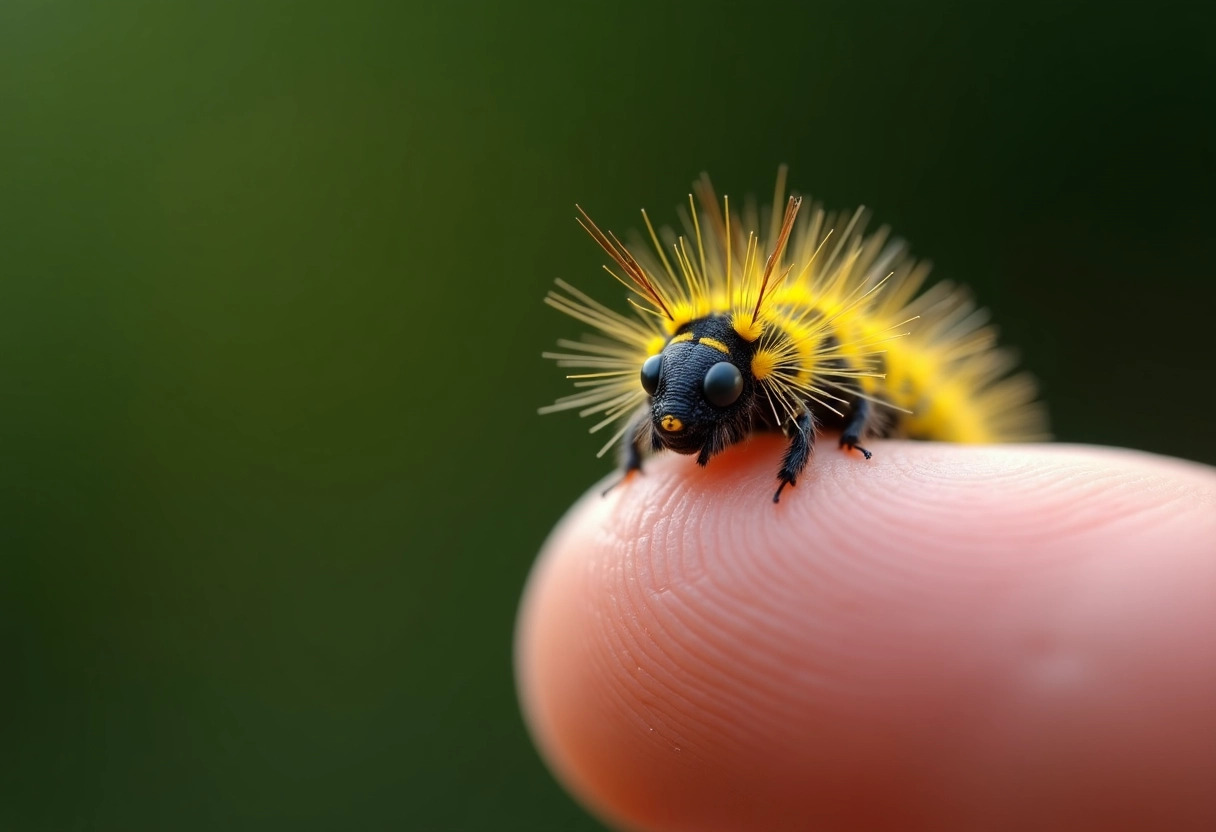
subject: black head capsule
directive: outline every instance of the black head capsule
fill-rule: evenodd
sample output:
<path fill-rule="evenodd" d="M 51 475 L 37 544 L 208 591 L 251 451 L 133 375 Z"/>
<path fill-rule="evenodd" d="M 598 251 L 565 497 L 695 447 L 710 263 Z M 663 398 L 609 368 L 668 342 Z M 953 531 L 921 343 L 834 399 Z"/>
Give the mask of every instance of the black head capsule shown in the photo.
<path fill-rule="evenodd" d="M 654 441 L 669 449 L 684 454 L 698 454 L 705 459 L 742 438 L 752 424 L 751 406 L 754 398 L 749 381 L 749 366 L 756 347 L 736 334 L 727 316 L 711 316 L 695 321 L 670 340 L 660 355 L 649 357 L 642 365 L 640 374 L 642 386 L 650 396 L 651 419 Z"/>

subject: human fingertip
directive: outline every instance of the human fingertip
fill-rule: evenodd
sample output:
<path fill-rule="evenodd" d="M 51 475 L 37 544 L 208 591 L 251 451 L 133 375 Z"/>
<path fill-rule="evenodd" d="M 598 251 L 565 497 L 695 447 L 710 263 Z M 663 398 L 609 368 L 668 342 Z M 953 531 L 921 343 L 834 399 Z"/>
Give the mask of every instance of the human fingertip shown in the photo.
<path fill-rule="evenodd" d="M 1025 829 L 1216 828 L 1216 709 L 1216 485 L 1212 469 L 1144 454 L 1063 446 L 982 448 L 879 442 L 869 463 L 825 450 L 775 507 L 769 500 L 780 441 L 761 439 L 727 452 L 705 470 L 668 456 L 603 499 L 596 493 L 577 504 L 548 541 L 526 589 L 517 630 L 517 674 L 524 713 L 543 756 L 563 783 L 598 815 L 622 827 L 642 829 Z"/>

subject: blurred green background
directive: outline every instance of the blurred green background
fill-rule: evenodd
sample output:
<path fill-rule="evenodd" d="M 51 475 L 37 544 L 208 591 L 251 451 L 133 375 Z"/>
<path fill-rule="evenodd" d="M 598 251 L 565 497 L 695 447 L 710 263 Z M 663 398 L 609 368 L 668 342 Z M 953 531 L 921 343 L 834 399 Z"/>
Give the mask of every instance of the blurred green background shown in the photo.
<path fill-rule="evenodd" d="M 936 262 L 936 275 L 969 281 L 1043 383 L 1060 439 L 1127 445 L 1216 463 L 1212 418 L 1213 61 L 1208 16 L 1185 5 L 788 2 L 756 5 L 230 2 L 6 2 L 0 8 L 0 517 L 3 686 L 0 830 L 376 829 L 600 829 L 546 773 L 519 720 L 511 672 L 511 635 L 518 595 L 538 546 L 568 504 L 608 468 L 578 419 L 534 415 L 567 385 L 538 353 L 580 329 L 540 303 L 557 275 L 612 298 L 598 252 L 572 220 L 576 200 L 612 229 L 635 227 L 641 206 L 668 220 L 703 168 L 729 194 L 768 193 L 778 163 L 791 163 L 791 184 L 840 208 L 864 202 Z"/>

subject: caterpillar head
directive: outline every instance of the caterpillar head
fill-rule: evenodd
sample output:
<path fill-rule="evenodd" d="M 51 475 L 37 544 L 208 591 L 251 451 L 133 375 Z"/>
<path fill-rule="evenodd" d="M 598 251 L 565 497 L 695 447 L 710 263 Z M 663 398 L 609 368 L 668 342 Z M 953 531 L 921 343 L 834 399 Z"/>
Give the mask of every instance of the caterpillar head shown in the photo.
<path fill-rule="evenodd" d="M 753 396 L 748 372 L 733 361 L 731 345 L 713 336 L 673 338 L 660 353 L 647 359 L 641 367 L 641 384 L 650 396 L 653 435 L 663 447 L 682 454 L 700 454 L 703 461 L 744 436 L 750 420 L 748 414 Z"/>

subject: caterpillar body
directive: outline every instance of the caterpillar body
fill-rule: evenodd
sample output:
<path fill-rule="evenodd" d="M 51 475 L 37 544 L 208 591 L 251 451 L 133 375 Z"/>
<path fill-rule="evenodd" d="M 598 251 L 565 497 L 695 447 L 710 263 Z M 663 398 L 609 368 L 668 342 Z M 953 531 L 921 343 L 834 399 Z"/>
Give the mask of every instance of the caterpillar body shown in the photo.
<path fill-rule="evenodd" d="M 650 243 L 626 246 L 611 232 L 603 232 L 579 206 L 579 222 L 615 264 L 604 268 L 629 289 L 629 314 L 611 308 L 560 279 L 545 302 L 594 329 L 579 340 L 558 340 L 560 351 L 543 355 L 570 370 L 576 391 L 541 409 L 542 413 L 573 410 L 596 419 L 590 432 L 612 431 L 599 456 L 619 443 L 623 476 L 641 468 L 645 456 L 664 449 L 696 456 L 700 465 L 755 431 L 782 430 L 790 441 L 778 468 L 774 503 L 802 474 L 820 429 L 839 430 L 841 447 L 870 459 L 863 443 L 872 436 L 898 436 L 969 443 L 1029 441 L 1048 437 L 1046 415 L 1029 374 L 1013 373 L 1013 354 L 996 346 L 996 332 L 965 290 L 943 281 L 920 293 L 930 270 L 884 227 L 866 234 L 867 211 L 835 215 L 785 192 L 785 167 L 779 171 L 772 207 L 762 214 L 751 200 L 740 215 L 725 196 L 720 203 L 703 173 L 681 214 L 683 234 L 666 227 L 657 231 L 642 211 Z"/>

